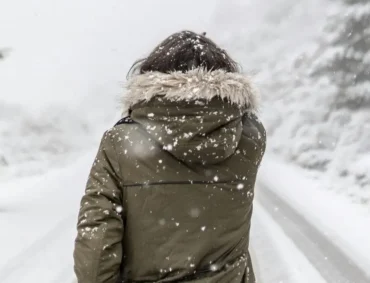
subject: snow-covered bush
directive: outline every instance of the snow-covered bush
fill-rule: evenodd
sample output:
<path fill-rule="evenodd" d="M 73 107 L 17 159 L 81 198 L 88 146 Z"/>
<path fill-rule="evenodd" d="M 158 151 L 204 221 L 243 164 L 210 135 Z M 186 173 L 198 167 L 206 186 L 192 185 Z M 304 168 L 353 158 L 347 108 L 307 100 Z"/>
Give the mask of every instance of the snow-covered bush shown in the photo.
<path fill-rule="evenodd" d="M 0 105 L 0 180 L 14 176 L 18 176 L 40 174 L 54 168 L 68 163 L 85 151 L 95 146 L 105 128 L 113 121 L 115 115 L 113 110 L 107 113 L 101 113 L 89 105 L 89 109 L 73 109 L 67 108 L 62 105 L 54 106 L 49 106 L 37 112 L 28 110 L 22 105 L 12 105 L 2 102 Z"/>

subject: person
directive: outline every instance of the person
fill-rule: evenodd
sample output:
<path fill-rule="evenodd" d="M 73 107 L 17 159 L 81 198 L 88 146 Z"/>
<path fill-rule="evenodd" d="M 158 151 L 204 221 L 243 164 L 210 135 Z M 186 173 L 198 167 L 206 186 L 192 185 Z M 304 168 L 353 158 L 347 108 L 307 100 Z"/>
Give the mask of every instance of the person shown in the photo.
<path fill-rule="evenodd" d="M 129 73 L 123 103 L 129 114 L 104 134 L 88 180 L 85 194 L 82 198 L 78 221 L 78 231 L 74 252 L 75 272 L 79 283 L 154 282 L 192 282 L 196 283 L 231 282 L 256 282 L 248 249 L 255 183 L 258 169 L 264 154 L 266 141 L 265 129 L 257 117 L 258 95 L 249 78 L 241 73 L 239 66 L 229 55 L 205 35 L 187 31 L 172 34 L 165 40 L 145 59 L 136 62 Z"/>

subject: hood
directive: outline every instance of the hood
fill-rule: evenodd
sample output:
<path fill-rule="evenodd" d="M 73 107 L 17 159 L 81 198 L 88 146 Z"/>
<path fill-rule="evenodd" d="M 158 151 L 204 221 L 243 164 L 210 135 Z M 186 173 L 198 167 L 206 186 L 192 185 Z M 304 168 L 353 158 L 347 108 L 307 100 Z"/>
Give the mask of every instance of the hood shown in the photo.
<path fill-rule="evenodd" d="M 242 116 L 248 112 L 256 112 L 258 105 L 258 96 L 248 77 L 241 74 L 224 72 L 220 70 L 208 72 L 202 69 L 196 69 L 186 73 L 178 72 L 167 74 L 156 72 L 137 75 L 128 82 L 126 87 L 127 91 L 123 99 L 124 106 L 131 109 L 131 117 L 145 129 L 156 142 L 178 159 L 187 163 L 214 164 L 222 162 L 233 154 L 237 149 L 242 133 Z"/>

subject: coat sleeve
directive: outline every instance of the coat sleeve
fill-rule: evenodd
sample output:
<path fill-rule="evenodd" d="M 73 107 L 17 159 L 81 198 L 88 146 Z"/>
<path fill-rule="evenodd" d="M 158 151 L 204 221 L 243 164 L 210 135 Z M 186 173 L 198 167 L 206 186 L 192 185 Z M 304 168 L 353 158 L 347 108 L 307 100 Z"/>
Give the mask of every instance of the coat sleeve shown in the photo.
<path fill-rule="evenodd" d="M 122 202 L 122 196 L 120 170 L 113 142 L 113 133 L 109 131 L 104 134 L 101 142 L 99 150 L 93 165 L 87 183 L 85 193 L 82 199 L 79 214 L 77 228 L 78 234 L 75 242 L 74 257 L 74 268 L 79 283 L 115 283 L 120 273 L 120 267 L 122 259 L 122 253 L 123 221 L 121 215 L 123 211 Z"/>

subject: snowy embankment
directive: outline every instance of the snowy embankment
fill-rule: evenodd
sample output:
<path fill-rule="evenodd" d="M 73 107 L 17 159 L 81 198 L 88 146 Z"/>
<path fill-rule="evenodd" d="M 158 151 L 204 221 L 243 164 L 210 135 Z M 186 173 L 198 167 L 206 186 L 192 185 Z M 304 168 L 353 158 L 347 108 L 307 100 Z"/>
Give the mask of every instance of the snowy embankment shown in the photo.
<path fill-rule="evenodd" d="M 264 185 L 273 191 L 288 203 L 310 223 L 317 228 L 337 247 L 350 257 L 354 263 L 370 276 L 370 240 L 369 242 L 370 230 L 370 212 L 369 207 L 358 204 L 349 203 L 345 195 L 339 195 L 335 192 L 327 189 L 325 183 L 312 180 L 306 171 L 294 165 L 283 162 L 271 153 L 264 161 L 260 171 L 258 184 Z M 328 260 L 336 260 L 328 258 Z"/>

